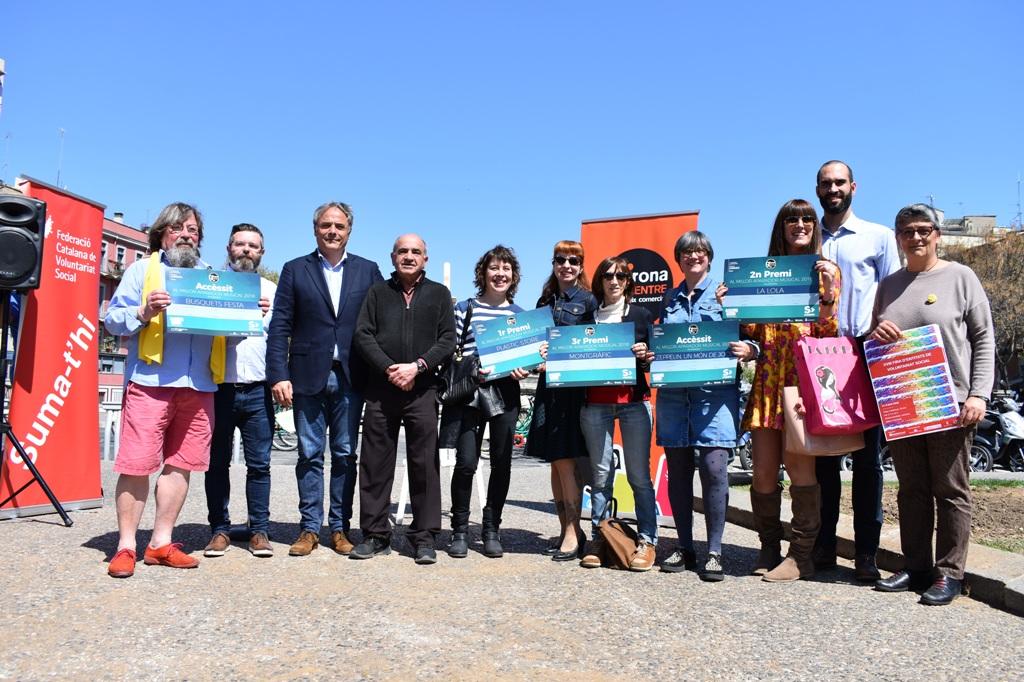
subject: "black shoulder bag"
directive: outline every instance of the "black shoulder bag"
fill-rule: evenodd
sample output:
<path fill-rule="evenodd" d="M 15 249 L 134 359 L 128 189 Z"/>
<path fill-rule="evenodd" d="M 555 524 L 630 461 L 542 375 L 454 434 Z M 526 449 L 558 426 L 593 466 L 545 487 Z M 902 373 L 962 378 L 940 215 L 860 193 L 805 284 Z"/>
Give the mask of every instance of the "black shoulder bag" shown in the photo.
<path fill-rule="evenodd" d="M 465 356 L 463 352 L 470 326 L 473 309 L 472 299 L 467 299 L 468 307 L 463 323 L 462 333 L 453 355 L 441 370 L 440 377 L 440 383 L 437 393 L 437 399 L 440 404 L 446 406 L 467 404 L 473 399 L 478 383 L 478 375 L 479 361 L 476 354 Z"/>

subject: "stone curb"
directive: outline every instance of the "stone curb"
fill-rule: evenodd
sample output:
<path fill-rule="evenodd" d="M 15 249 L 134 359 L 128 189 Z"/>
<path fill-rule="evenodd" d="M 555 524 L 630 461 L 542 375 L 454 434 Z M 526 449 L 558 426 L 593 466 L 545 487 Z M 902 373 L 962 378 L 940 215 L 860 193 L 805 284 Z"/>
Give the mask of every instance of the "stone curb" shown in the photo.
<path fill-rule="evenodd" d="M 970 597 L 1000 609 L 1019 615 L 1024 616 L 1024 556 L 971 542 L 968 553 L 968 563 L 965 578 Z M 882 530 L 877 561 L 879 567 L 892 572 L 902 570 L 904 563 L 898 528 L 887 524 Z M 754 522 L 749 493 L 741 489 L 731 488 L 729 494 L 729 505 L 726 517 L 728 522 L 753 530 Z M 853 560 L 855 552 L 852 515 L 840 514 L 837 530 L 837 553 L 842 557 Z M 790 508 L 784 501 L 782 509 L 783 523 L 788 538 L 790 530 Z M 694 496 L 694 510 L 703 513 L 703 501 L 699 496 Z"/>

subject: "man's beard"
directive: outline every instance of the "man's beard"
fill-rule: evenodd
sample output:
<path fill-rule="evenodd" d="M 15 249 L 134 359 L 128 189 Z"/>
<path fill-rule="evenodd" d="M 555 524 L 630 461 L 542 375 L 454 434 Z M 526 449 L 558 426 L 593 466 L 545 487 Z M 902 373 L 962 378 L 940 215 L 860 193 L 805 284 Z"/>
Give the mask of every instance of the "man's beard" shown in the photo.
<path fill-rule="evenodd" d="M 238 272 L 256 272 L 260 263 L 260 259 L 244 256 L 240 256 L 237 258 L 228 259 L 232 269 Z"/>
<path fill-rule="evenodd" d="M 824 213 L 831 215 L 838 215 L 843 213 L 849 209 L 852 203 L 852 194 L 847 194 L 842 199 L 838 205 L 833 206 L 825 201 L 820 202 Z"/>
<path fill-rule="evenodd" d="M 199 257 L 199 252 L 197 248 L 188 243 L 175 244 L 171 249 L 165 251 L 168 262 L 172 267 L 193 268 L 198 263 Z"/>

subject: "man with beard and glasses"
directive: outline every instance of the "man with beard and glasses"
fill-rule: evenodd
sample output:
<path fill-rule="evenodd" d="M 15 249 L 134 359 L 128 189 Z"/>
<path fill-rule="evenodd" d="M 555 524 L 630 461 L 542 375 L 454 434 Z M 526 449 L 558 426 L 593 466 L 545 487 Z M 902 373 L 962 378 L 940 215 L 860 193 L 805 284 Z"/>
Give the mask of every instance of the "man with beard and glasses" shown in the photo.
<path fill-rule="evenodd" d="M 281 271 L 267 343 L 267 376 L 275 402 L 285 407 L 293 407 L 299 441 L 296 474 L 299 497 L 300 531 L 288 554 L 303 557 L 317 548 L 324 514 L 324 450 L 328 431 L 331 461 L 328 520 L 331 548 L 339 554 L 348 554 L 354 545 L 348 540 L 356 476 L 356 448 L 363 403 L 362 391 L 367 370 L 351 346 L 359 310 L 372 284 L 383 279 L 376 263 L 348 252 L 347 245 L 352 231 L 353 213 L 346 203 L 332 202 L 318 206 L 313 215 L 313 232 L 317 248 L 312 253 L 287 262 Z"/>
<path fill-rule="evenodd" d="M 151 256 L 134 262 L 125 272 L 106 313 L 104 324 L 110 333 L 128 337 L 120 445 L 113 468 L 119 474 L 115 495 L 119 537 L 117 552 L 107 568 L 110 576 L 124 578 L 134 574 L 136 559 L 136 534 L 147 500 L 150 475 L 160 471 L 155 487 L 156 508 L 152 536 L 143 556 L 145 564 L 194 569 L 200 562 L 182 551 L 180 543 L 172 543 L 172 532 L 188 492 L 191 472 L 208 470 L 217 374 L 223 370 L 224 357 L 211 336 L 165 332 L 165 311 L 172 301 L 164 285 L 167 267 L 207 268 L 198 255 L 203 236 L 202 217 L 196 208 L 184 203 L 173 203 L 162 210 L 148 233 Z"/>
<path fill-rule="evenodd" d="M 277 286 L 268 279 L 260 277 L 260 305 L 264 315 L 264 335 L 229 339 L 226 348 L 226 362 L 224 382 L 220 384 L 214 400 L 215 418 L 209 469 L 205 478 L 205 489 L 212 537 L 203 554 L 208 557 L 220 557 L 229 549 L 231 524 L 228 510 L 230 495 L 229 470 L 233 447 L 234 428 L 240 430 L 246 466 L 246 494 L 250 552 L 256 557 L 271 557 L 274 551 L 268 539 L 271 478 L 271 460 L 274 414 L 270 388 L 265 379 L 266 333 L 271 318 L 270 308 Z M 240 223 L 231 227 L 225 269 L 243 273 L 257 273 L 264 251 L 263 233 L 254 224 Z"/>
<path fill-rule="evenodd" d="M 843 161 L 831 160 L 823 164 L 817 173 L 816 192 L 823 210 L 821 255 L 839 265 L 843 284 L 838 305 L 839 330 L 841 335 L 856 337 L 860 345 L 871 330 L 872 314 L 876 290 L 880 281 L 900 268 L 900 264 L 894 231 L 885 226 L 865 221 L 854 215 L 851 206 L 857 188 L 851 168 Z M 879 453 L 881 429 L 877 427 L 864 432 L 865 448 L 853 453 L 853 508 L 855 539 L 855 578 L 862 582 L 873 582 L 881 578 L 874 560 L 879 544 L 882 521 L 881 501 L 883 480 Z M 839 457 L 818 457 L 816 461 L 816 475 L 821 491 L 821 525 L 814 552 L 815 568 L 826 570 L 836 567 L 836 527 L 838 522 L 841 487 Z"/>

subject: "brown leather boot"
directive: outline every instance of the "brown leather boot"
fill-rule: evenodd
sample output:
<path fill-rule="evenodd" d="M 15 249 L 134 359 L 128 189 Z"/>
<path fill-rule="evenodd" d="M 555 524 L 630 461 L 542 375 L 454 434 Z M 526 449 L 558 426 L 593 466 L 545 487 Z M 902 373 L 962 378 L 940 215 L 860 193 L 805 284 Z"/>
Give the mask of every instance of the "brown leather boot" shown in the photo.
<path fill-rule="evenodd" d="M 754 516 L 754 523 L 761 545 L 760 551 L 754 567 L 751 572 L 752 575 L 763 575 L 778 565 L 782 562 L 781 547 L 781 541 L 783 537 L 783 527 L 780 520 L 781 498 L 781 487 L 770 493 L 760 493 L 751 489 L 750 495 L 752 512 Z"/>
<path fill-rule="evenodd" d="M 355 545 L 347 538 L 345 531 L 333 531 L 331 534 L 331 546 L 337 554 L 348 555 Z"/>
<path fill-rule="evenodd" d="M 289 555 L 294 556 L 305 556 L 309 554 L 319 546 L 319 537 L 313 532 L 304 530 L 300 532 L 298 539 L 291 546 L 289 550 Z"/>
<path fill-rule="evenodd" d="M 811 556 L 820 526 L 820 487 L 816 484 L 811 486 L 791 486 L 789 490 L 792 501 L 791 539 L 788 554 L 781 564 L 764 575 L 762 580 L 769 582 L 790 582 L 814 576 L 814 564 Z"/>

